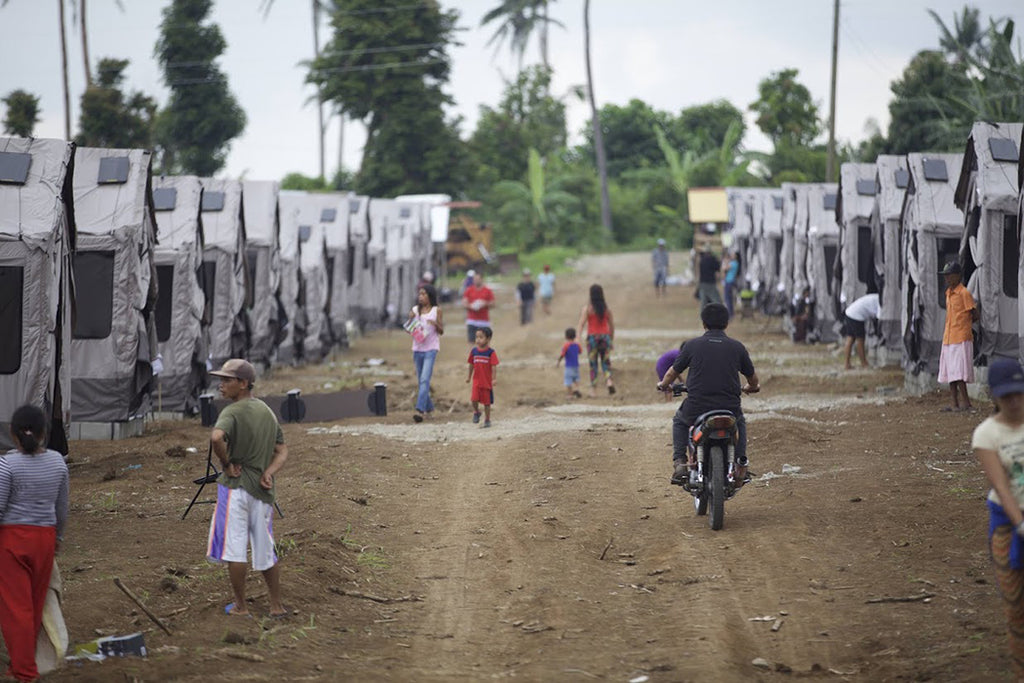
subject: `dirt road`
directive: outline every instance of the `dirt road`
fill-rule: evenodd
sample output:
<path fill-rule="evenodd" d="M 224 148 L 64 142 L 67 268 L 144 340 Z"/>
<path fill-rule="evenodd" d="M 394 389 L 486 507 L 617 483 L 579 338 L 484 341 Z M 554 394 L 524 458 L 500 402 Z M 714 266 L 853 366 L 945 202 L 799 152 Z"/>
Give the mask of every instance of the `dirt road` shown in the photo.
<path fill-rule="evenodd" d="M 680 489 L 669 486 L 672 411 L 653 391 L 656 356 L 700 330 L 691 290 L 675 287 L 664 300 L 653 298 L 646 254 L 591 257 L 559 281 L 553 315 L 520 328 L 509 286 L 498 292 L 494 345 L 500 359 L 493 428 L 470 424 L 462 317 L 457 307 L 444 310 L 448 327 L 435 376 L 437 416 L 418 426 L 410 420 L 415 391 L 407 336 L 401 330 L 358 339 L 351 350 L 320 367 L 279 371 L 258 388 L 271 394 L 299 386 L 305 392 L 382 379 L 389 383 L 389 417 L 284 428 L 292 455 L 278 486 L 284 518 L 277 521 L 286 602 L 297 614 L 285 621 L 229 618 L 221 610 L 230 601 L 226 572 L 202 561 L 209 506 L 179 520 L 205 462 L 207 431 L 194 423 L 156 423 L 142 439 L 115 443 L 75 443 L 72 455 L 73 516 L 61 562 L 65 580 L 65 608 L 73 642 L 144 630 L 149 658 L 69 665 L 51 680 L 361 680 L 714 681 L 783 679 L 794 676 L 840 680 L 1009 680 L 1005 628 L 985 549 L 984 482 L 968 447 L 970 433 L 984 413 L 940 415 L 944 397 L 904 398 L 899 370 L 841 371 L 841 360 L 827 347 L 793 347 L 774 320 L 738 320 L 729 333 L 749 345 L 764 391 L 745 400 L 755 481 L 727 504 L 725 530 L 712 532 Z M 555 364 L 565 326 L 575 325 L 590 282 L 602 282 L 618 323 L 614 363 L 619 392 L 566 401 Z M 172 626 L 173 637 L 162 633 L 112 586 L 118 576 Z M 266 593 L 255 576 L 250 584 L 254 613 L 267 614 Z"/>

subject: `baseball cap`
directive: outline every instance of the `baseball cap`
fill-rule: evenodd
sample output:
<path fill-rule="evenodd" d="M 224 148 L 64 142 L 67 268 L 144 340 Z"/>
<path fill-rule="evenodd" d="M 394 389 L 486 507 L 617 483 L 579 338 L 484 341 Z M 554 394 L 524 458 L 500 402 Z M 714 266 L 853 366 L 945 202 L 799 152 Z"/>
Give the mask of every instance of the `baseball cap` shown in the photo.
<path fill-rule="evenodd" d="M 1024 393 L 1024 369 L 1016 359 L 998 358 L 989 366 L 988 375 L 988 383 L 993 396 L 1000 397 L 1014 393 Z"/>
<path fill-rule="evenodd" d="M 940 272 L 941 275 L 955 274 L 960 275 L 962 271 L 961 265 L 956 261 L 951 261 L 944 266 Z"/>
<path fill-rule="evenodd" d="M 214 376 L 239 379 L 249 382 L 255 382 L 256 376 L 255 370 L 252 364 L 243 359 L 228 359 L 219 371 L 211 371 L 209 374 Z"/>

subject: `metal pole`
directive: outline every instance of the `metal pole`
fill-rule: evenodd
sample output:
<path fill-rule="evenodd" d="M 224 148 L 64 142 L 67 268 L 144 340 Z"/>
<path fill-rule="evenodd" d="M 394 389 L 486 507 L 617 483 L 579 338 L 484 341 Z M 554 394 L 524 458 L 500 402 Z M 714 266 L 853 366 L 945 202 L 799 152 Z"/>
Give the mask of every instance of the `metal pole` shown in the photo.
<path fill-rule="evenodd" d="M 832 41 L 831 70 L 829 116 L 829 131 L 827 155 L 826 176 L 826 182 L 834 182 L 836 177 L 835 121 L 838 47 L 838 36 L 840 4 L 839 0 L 834 0 L 834 7 Z"/>

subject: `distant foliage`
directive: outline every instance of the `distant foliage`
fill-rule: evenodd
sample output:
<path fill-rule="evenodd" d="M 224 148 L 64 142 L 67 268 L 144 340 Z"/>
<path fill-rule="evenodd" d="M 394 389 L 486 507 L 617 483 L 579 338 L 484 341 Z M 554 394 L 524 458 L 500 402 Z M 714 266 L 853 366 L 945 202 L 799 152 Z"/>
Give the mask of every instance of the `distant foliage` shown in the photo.
<path fill-rule="evenodd" d="M 97 77 L 93 85 L 88 86 L 81 100 L 80 130 L 74 141 L 79 145 L 95 147 L 152 149 L 154 140 L 154 124 L 158 105 L 153 98 L 139 92 L 134 92 L 126 96 L 122 89 L 124 71 L 129 64 L 128 60 L 105 58 L 98 63 Z"/>
<path fill-rule="evenodd" d="M 40 113 L 39 98 L 24 90 L 17 89 L 11 92 L 0 100 L 4 103 L 6 110 L 3 122 L 5 134 L 23 137 L 31 137 L 35 126 L 40 120 Z"/>

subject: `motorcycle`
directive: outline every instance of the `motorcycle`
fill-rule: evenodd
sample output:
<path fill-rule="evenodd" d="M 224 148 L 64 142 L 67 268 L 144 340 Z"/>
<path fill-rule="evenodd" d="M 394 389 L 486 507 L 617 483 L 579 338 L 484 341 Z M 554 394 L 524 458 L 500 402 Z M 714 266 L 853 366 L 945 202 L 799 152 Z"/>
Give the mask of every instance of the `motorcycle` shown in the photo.
<path fill-rule="evenodd" d="M 736 415 L 729 410 L 713 410 L 700 415 L 688 432 L 687 457 L 689 468 L 689 478 L 681 486 L 693 497 L 695 510 L 698 516 L 708 515 L 708 523 L 712 530 L 721 530 L 724 524 L 724 502 L 733 497 L 745 482 L 737 482 L 735 476 L 735 449 L 739 433 Z M 687 391 L 686 385 L 680 383 L 671 385 L 673 396 L 678 397 Z"/>

